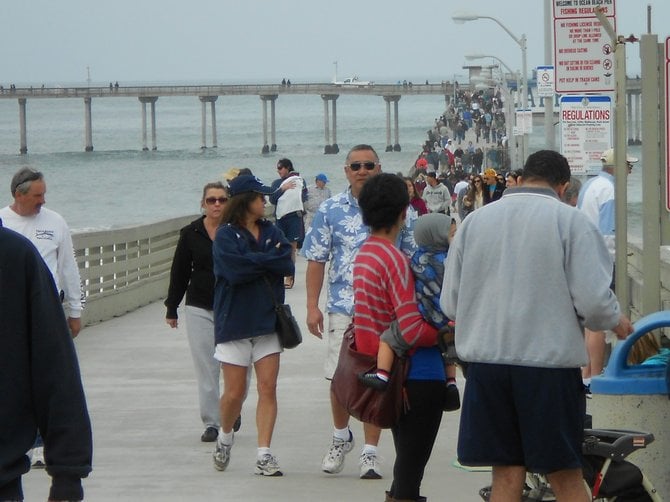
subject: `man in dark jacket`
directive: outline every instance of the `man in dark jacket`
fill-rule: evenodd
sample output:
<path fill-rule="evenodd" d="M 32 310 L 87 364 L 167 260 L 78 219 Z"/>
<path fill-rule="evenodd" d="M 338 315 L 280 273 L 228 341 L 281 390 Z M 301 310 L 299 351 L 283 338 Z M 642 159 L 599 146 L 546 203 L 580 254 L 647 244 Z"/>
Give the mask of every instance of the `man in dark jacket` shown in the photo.
<path fill-rule="evenodd" d="M 38 427 L 44 438 L 46 458 L 46 469 L 52 478 L 49 500 L 83 500 L 81 481 L 91 471 L 92 453 L 91 427 L 74 346 L 51 274 L 36 249 L 27 239 L 12 231 L 0 227 L 0 315 L 3 320 L 0 324 L 0 446 L 0 500 L 23 500 L 21 476 L 31 468 L 26 453 L 34 442 Z"/>

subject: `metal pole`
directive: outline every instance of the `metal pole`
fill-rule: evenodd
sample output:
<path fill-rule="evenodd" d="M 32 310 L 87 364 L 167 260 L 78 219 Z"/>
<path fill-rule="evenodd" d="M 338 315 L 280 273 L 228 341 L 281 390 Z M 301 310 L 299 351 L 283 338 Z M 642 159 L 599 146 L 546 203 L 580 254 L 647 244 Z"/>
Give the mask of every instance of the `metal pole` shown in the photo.
<path fill-rule="evenodd" d="M 626 149 L 627 145 L 625 116 L 626 110 L 625 100 L 626 96 L 626 80 L 625 43 L 616 43 L 615 59 L 616 70 L 615 79 L 615 153 L 615 226 L 616 230 L 615 241 L 616 264 L 615 271 L 615 277 L 616 291 L 623 315 L 629 316 L 630 311 L 628 274 L 627 209 L 627 176 Z"/>
<path fill-rule="evenodd" d="M 544 7 L 544 58 L 546 66 L 553 66 L 552 35 L 553 31 L 552 20 L 552 0 L 545 0 Z M 556 150 L 555 135 L 553 120 L 554 116 L 553 109 L 554 95 L 543 98 L 544 108 L 545 147 L 551 150 Z"/>
<path fill-rule="evenodd" d="M 528 105 L 528 81 L 527 58 L 527 42 L 526 35 L 522 34 L 520 41 L 520 44 L 522 52 L 522 63 L 523 81 L 522 104 L 521 108 L 523 117 L 524 129 L 522 139 L 522 163 L 524 163 L 528 155 L 529 135 L 526 129 L 525 111 Z"/>
<path fill-rule="evenodd" d="M 627 205 L 627 176 L 628 172 L 626 160 L 626 84 L 625 43 L 616 33 L 613 27 L 605 15 L 603 7 L 596 7 L 595 13 L 603 28 L 610 37 L 611 44 L 614 49 L 615 75 L 615 131 L 614 138 L 615 180 L 615 283 L 617 296 L 619 300 L 621 311 L 624 315 L 629 316 L 630 310 L 630 295 L 628 278 Z"/>
<path fill-rule="evenodd" d="M 646 34 L 641 36 L 640 45 L 642 96 L 642 136 L 644 140 L 642 151 L 642 201 L 661 201 L 657 204 L 643 204 L 643 244 L 642 259 L 643 293 L 641 315 L 646 315 L 661 310 L 661 299 L 660 230 L 659 226 L 662 204 L 660 176 L 659 122 L 658 115 L 663 113 L 658 106 L 658 97 L 661 87 L 657 52 L 658 40 L 657 35 Z"/>

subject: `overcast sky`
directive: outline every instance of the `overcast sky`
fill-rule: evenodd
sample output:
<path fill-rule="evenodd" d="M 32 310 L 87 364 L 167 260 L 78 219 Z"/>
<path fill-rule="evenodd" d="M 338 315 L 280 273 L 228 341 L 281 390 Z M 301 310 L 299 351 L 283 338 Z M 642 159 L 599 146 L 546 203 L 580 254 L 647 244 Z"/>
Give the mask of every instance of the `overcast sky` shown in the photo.
<path fill-rule="evenodd" d="M 514 69 L 522 67 L 519 47 L 495 22 L 486 19 L 457 25 L 450 17 L 456 12 L 469 12 L 497 17 L 516 35 L 527 34 L 529 70 L 544 63 L 543 0 L 421 0 L 188 0 L 3 0 L 0 18 L 0 83 L 86 83 L 88 66 L 92 82 L 185 81 L 243 82 L 260 80 L 274 82 L 286 76 L 294 82 L 324 82 L 332 80 L 337 60 L 339 79 L 357 74 L 361 79 L 394 82 L 398 80 L 451 80 L 455 74 L 464 75 L 465 53 L 493 53 Z M 653 6 L 652 31 L 658 34 L 660 43 L 670 34 L 670 0 L 616 0 L 618 32 L 625 35 L 646 33 L 646 5 Z M 628 47 L 628 74 L 639 73 L 639 50 L 637 45 Z"/>

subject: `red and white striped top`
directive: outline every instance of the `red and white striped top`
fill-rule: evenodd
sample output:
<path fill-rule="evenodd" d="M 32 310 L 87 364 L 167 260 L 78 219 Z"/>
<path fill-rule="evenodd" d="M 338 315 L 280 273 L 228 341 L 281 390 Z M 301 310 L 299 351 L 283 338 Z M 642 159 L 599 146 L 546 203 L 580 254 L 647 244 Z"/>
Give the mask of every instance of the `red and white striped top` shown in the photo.
<path fill-rule="evenodd" d="M 415 284 L 408 259 L 400 250 L 387 240 L 372 236 L 366 240 L 354 259 L 353 271 L 355 340 L 358 351 L 369 354 L 377 354 L 381 334 L 386 330 L 393 320 L 398 320 L 401 333 L 408 344 L 414 347 L 435 345 L 437 330 L 422 318 L 415 297 Z"/>

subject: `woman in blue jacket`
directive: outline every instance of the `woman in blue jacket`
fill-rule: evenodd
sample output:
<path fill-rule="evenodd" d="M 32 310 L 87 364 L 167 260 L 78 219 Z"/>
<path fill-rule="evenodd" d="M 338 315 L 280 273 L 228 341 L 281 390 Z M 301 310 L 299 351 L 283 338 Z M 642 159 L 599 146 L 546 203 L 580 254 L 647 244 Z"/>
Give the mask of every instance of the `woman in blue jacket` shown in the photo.
<path fill-rule="evenodd" d="M 291 245 L 275 225 L 264 219 L 266 195 L 273 191 L 251 175 L 243 175 L 231 180 L 229 187 L 229 199 L 213 244 L 215 285 L 214 306 L 216 347 L 215 358 L 221 362 L 224 379 L 224 391 L 220 401 L 221 417 L 221 429 L 213 456 L 215 469 L 222 471 L 228 466 L 233 440 L 233 425 L 240 412 L 246 391 L 248 365 L 253 364 L 256 375 L 258 395 L 257 414 L 258 450 L 255 474 L 269 476 L 282 476 L 277 460 L 269 450 L 277 412 L 276 386 L 281 348 L 275 329 L 276 317 L 273 303 L 284 303 L 283 277 L 294 275 L 295 268 L 291 256 Z"/>

